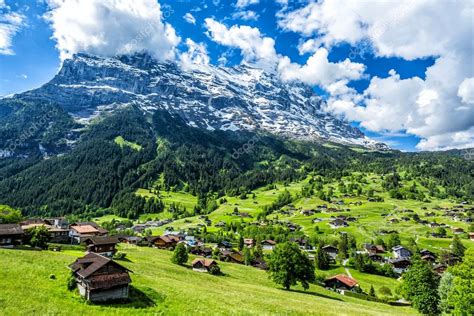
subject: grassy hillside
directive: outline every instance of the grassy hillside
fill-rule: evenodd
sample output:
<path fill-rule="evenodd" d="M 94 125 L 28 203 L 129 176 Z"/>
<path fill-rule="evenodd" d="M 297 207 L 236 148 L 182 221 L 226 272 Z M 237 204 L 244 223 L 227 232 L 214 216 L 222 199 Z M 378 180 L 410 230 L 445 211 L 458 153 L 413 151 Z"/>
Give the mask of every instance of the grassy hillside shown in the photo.
<path fill-rule="evenodd" d="M 43 315 L 47 314 L 62 315 L 175 315 L 179 314 L 206 315 L 214 314 L 231 315 L 262 315 L 277 314 L 300 315 L 411 315 L 416 314 L 413 309 L 405 307 L 394 307 L 383 304 L 369 302 L 336 294 L 313 284 L 306 293 L 300 287 L 288 292 L 276 287 L 267 277 L 265 272 L 257 269 L 234 264 L 220 263 L 224 276 L 217 277 L 192 271 L 189 267 L 181 267 L 170 263 L 171 252 L 131 246 L 123 246 L 121 250 L 127 253 L 127 260 L 120 262 L 132 270 L 133 286 L 139 291 L 134 291 L 135 302 L 119 305 L 90 305 L 83 301 L 76 292 L 69 292 L 66 288 L 66 281 L 69 271 L 67 266 L 83 253 L 76 251 L 66 251 L 58 253 L 46 251 L 0 250 L 0 280 L 0 315 Z"/>

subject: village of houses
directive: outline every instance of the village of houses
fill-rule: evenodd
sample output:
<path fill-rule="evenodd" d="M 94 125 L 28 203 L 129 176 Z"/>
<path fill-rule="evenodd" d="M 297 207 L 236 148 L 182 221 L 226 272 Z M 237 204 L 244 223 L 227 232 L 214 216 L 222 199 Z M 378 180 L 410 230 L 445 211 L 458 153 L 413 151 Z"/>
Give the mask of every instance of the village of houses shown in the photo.
<path fill-rule="evenodd" d="M 215 244 L 205 243 L 186 231 L 167 230 L 161 236 L 150 236 L 145 234 L 147 229 L 170 224 L 173 220 L 150 221 L 140 224 L 135 224 L 132 228 L 134 235 L 111 234 L 95 222 L 79 222 L 69 223 L 64 217 L 43 219 L 35 218 L 25 220 L 17 224 L 0 224 L 0 248 L 13 248 L 24 247 L 25 234 L 37 227 L 45 227 L 49 233 L 49 242 L 53 251 L 61 251 L 61 245 L 77 245 L 83 247 L 84 255 L 71 263 L 69 267 L 75 279 L 79 293 L 87 300 L 93 302 L 104 302 L 125 299 L 129 296 L 130 271 L 114 259 L 117 252 L 117 244 L 122 243 L 139 247 L 151 247 L 162 249 L 174 250 L 178 244 L 184 244 L 188 252 L 196 257 L 191 264 L 194 271 L 207 274 L 222 261 L 243 265 L 245 260 L 242 251 L 236 250 L 235 244 L 225 240 Z M 364 243 L 358 253 L 367 254 L 371 261 L 390 266 L 397 275 L 401 275 L 409 269 L 413 252 L 400 244 L 388 250 L 381 245 Z M 326 278 L 323 283 L 326 288 L 343 294 L 347 292 L 356 291 L 359 285 L 357 280 L 346 274 L 338 274 Z M 442 263 L 434 252 L 424 249 L 419 251 L 421 258 L 431 264 L 435 272 L 441 275 L 448 266 L 457 262 L 455 257 L 448 258 Z M 330 228 L 337 229 L 347 227 L 352 223 L 357 222 L 357 218 L 352 216 L 339 215 L 330 217 Z M 301 249 L 308 252 L 309 258 L 314 260 L 314 247 L 307 238 L 302 237 L 289 240 L 298 244 Z M 463 229 L 417 218 L 419 223 L 433 228 L 442 227 L 450 228 L 454 234 L 465 234 Z M 334 264 L 337 260 L 339 249 L 333 245 L 323 245 L 322 249 Z M 314 210 L 298 210 L 302 216 L 311 216 L 322 211 L 331 213 L 339 210 L 322 206 Z M 273 240 L 260 240 L 259 244 L 265 253 L 271 252 L 278 243 Z M 464 220 L 461 208 L 443 209 L 447 216 Z M 250 265 L 259 269 L 268 269 L 264 259 L 253 259 Z M 257 247 L 257 241 L 250 238 L 243 238 L 243 246 L 249 248 Z M 300 229 L 297 225 L 287 221 L 277 221 L 293 231 Z M 399 219 L 394 217 L 386 220 L 390 223 L 412 219 L 402 215 Z M 207 226 L 213 223 L 205 216 L 200 216 Z M 222 228 L 227 224 L 221 221 L 213 226 Z M 329 219 L 314 218 L 311 222 L 316 223 Z M 289 214 L 296 210 L 281 210 L 280 213 Z M 474 242 L 474 233 L 468 233 L 468 238 Z M 409 210 L 400 210 L 399 214 L 414 212 Z M 426 217 L 431 217 L 431 212 L 425 212 Z M 238 214 L 244 217 L 252 217 L 247 214 Z M 437 237 L 433 231 L 432 236 Z"/>

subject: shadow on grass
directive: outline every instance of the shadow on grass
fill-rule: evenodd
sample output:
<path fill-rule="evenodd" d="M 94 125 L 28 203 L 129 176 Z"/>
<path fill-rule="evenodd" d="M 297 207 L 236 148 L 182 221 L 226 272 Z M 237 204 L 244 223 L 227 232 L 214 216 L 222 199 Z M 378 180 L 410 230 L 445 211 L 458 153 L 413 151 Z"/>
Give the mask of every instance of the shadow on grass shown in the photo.
<path fill-rule="evenodd" d="M 290 289 L 289 292 L 294 292 L 309 295 L 320 297 L 333 300 L 339 301 L 343 301 L 342 299 L 338 298 L 337 298 L 323 294 L 310 291 L 298 290 Z"/>
<path fill-rule="evenodd" d="M 113 260 L 118 261 L 126 262 L 130 262 L 133 263 L 133 261 L 126 257 L 124 258 L 113 258 Z"/>
<path fill-rule="evenodd" d="M 141 289 L 139 289 L 133 286 L 130 286 L 129 291 L 129 299 L 116 300 L 107 302 L 89 302 L 89 304 L 96 305 L 113 307 L 140 308 L 146 308 L 155 306 L 165 300 L 165 296 L 155 291 L 154 289 L 146 287 Z"/>

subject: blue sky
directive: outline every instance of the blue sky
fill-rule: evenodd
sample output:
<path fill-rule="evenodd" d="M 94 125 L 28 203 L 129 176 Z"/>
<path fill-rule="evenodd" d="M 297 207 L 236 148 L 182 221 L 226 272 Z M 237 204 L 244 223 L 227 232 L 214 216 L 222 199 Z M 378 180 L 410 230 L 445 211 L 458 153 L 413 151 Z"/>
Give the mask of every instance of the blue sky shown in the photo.
<path fill-rule="evenodd" d="M 211 64 L 218 64 L 224 55 L 227 66 L 250 60 L 260 61 L 265 57 L 260 57 L 256 46 L 246 51 L 242 41 L 257 41 L 264 38 L 274 39 L 272 56 L 280 66 L 282 58 L 288 58 L 296 68 L 287 75 L 310 84 L 332 104 L 329 110 L 348 119 L 352 125 L 360 128 L 369 136 L 402 150 L 411 151 L 418 150 L 449 149 L 453 138 L 460 144 L 454 147 L 468 147 L 472 145 L 472 84 L 473 69 L 464 70 L 459 76 L 459 87 L 457 91 L 443 91 L 434 86 L 435 79 L 427 78 L 427 70 L 434 67 L 437 60 L 443 60 L 444 46 L 432 50 L 425 42 L 416 39 L 417 33 L 413 31 L 414 43 L 394 41 L 391 32 L 401 32 L 398 23 L 415 23 L 419 18 L 423 8 L 401 9 L 396 17 L 387 17 L 377 25 L 377 13 L 366 13 L 369 9 L 354 3 L 350 11 L 340 13 L 348 20 L 355 19 L 356 26 L 347 25 L 347 32 L 332 24 L 330 3 L 307 1 L 244 0 L 224 1 L 160 0 L 163 23 L 171 26 L 180 40 L 169 41 L 178 54 L 187 50 L 185 39 L 189 38 L 204 47 Z M 0 0 L 0 12 L 4 25 L 10 25 L 10 47 L 3 54 L 0 46 L 0 95 L 16 93 L 37 87 L 51 79 L 61 66 L 60 52 L 65 48 L 57 48 L 57 34 L 61 34 L 60 15 L 68 12 L 57 10 L 57 15 L 47 20 L 44 15 L 58 7 L 51 4 L 60 0 L 44 1 L 23 0 L 19 1 Z M 335 78 L 324 80 L 314 80 L 302 74 L 304 66 L 312 56 L 322 49 L 329 51 L 326 64 L 352 68 L 362 63 L 364 69 L 355 76 L 351 69 Z M 429 105 L 437 109 L 443 100 L 433 101 L 437 97 L 446 96 L 450 98 L 457 93 L 468 110 L 467 118 L 457 123 L 458 128 L 444 124 L 440 118 L 441 112 L 424 114 L 426 107 L 422 101 L 424 96 L 436 95 L 428 99 Z M 235 26 L 242 37 L 241 41 L 229 41 L 218 36 L 231 36 L 230 28 Z M 318 47 L 301 52 L 301 44 L 309 40 L 319 41 Z M 459 47 L 459 60 L 473 51 L 469 44 Z M 336 81 L 344 82 L 344 93 L 334 92 L 331 88 Z M 366 36 L 377 27 L 383 26 L 383 34 L 375 37 Z M 15 14 L 21 17 L 21 22 L 9 22 L 8 16 Z M 371 113 L 379 113 L 377 106 L 388 114 L 377 118 Z M 434 32 L 433 24 L 427 24 L 424 34 Z M 254 30 L 258 38 L 248 37 L 243 32 Z M 428 18 L 438 19 L 435 6 L 431 6 L 433 13 Z M 413 86 L 419 87 L 410 95 L 404 91 Z M 405 101 L 418 103 L 412 107 L 425 107 L 413 110 Z M 464 67 L 473 68 L 471 59 L 464 63 Z M 101 28 L 107 27 L 106 22 L 96 21 Z M 308 12 L 316 13 L 319 17 L 315 20 Z M 347 100 L 343 107 L 336 100 Z M 193 17 L 191 21 L 184 18 L 186 14 Z M 447 8 L 443 14 L 449 14 L 451 9 Z M 208 19 L 216 22 L 212 27 Z M 460 30 L 463 31 L 472 34 L 472 30 Z M 384 89 L 392 93 L 384 95 Z M 217 26 L 226 27 L 218 31 Z M 397 88 L 401 93 L 397 99 Z M 385 128 L 383 120 L 388 120 Z M 389 74 L 392 69 L 397 73 Z M 357 35 L 355 40 L 351 32 Z M 244 30 L 242 26 L 250 27 Z"/>

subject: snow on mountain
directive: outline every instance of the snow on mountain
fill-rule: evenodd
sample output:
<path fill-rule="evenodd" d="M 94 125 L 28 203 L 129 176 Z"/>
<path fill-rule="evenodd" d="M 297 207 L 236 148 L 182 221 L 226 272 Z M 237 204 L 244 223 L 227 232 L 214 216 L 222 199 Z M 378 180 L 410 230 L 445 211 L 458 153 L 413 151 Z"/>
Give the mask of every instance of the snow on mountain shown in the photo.
<path fill-rule="evenodd" d="M 389 149 L 386 145 L 368 138 L 359 130 L 321 110 L 324 100 L 315 94 L 311 87 L 300 83 L 284 83 L 275 76 L 258 69 L 245 65 L 229 68 L 210 66 L 205 66 L 185 71 L 176 64 L 158 62 L 146 54 L 139 54 L 107 58 L 77 53 L 73 58 L 65 61 L 60 71 L 51 81 L 39 88 L 14 96 L 26 100 L 52 101 L 63 107 L 78 121 L 87 122 L 104 112 L 109 112 L 129 104 L 135 104 L 144 111 L 151 112 L 157 109 L 164 109 L 179 115 L 191 126 L 213 130 L 261 130 L 274 134 L 291 138 L 359 145 L 374 149 Z"/>

